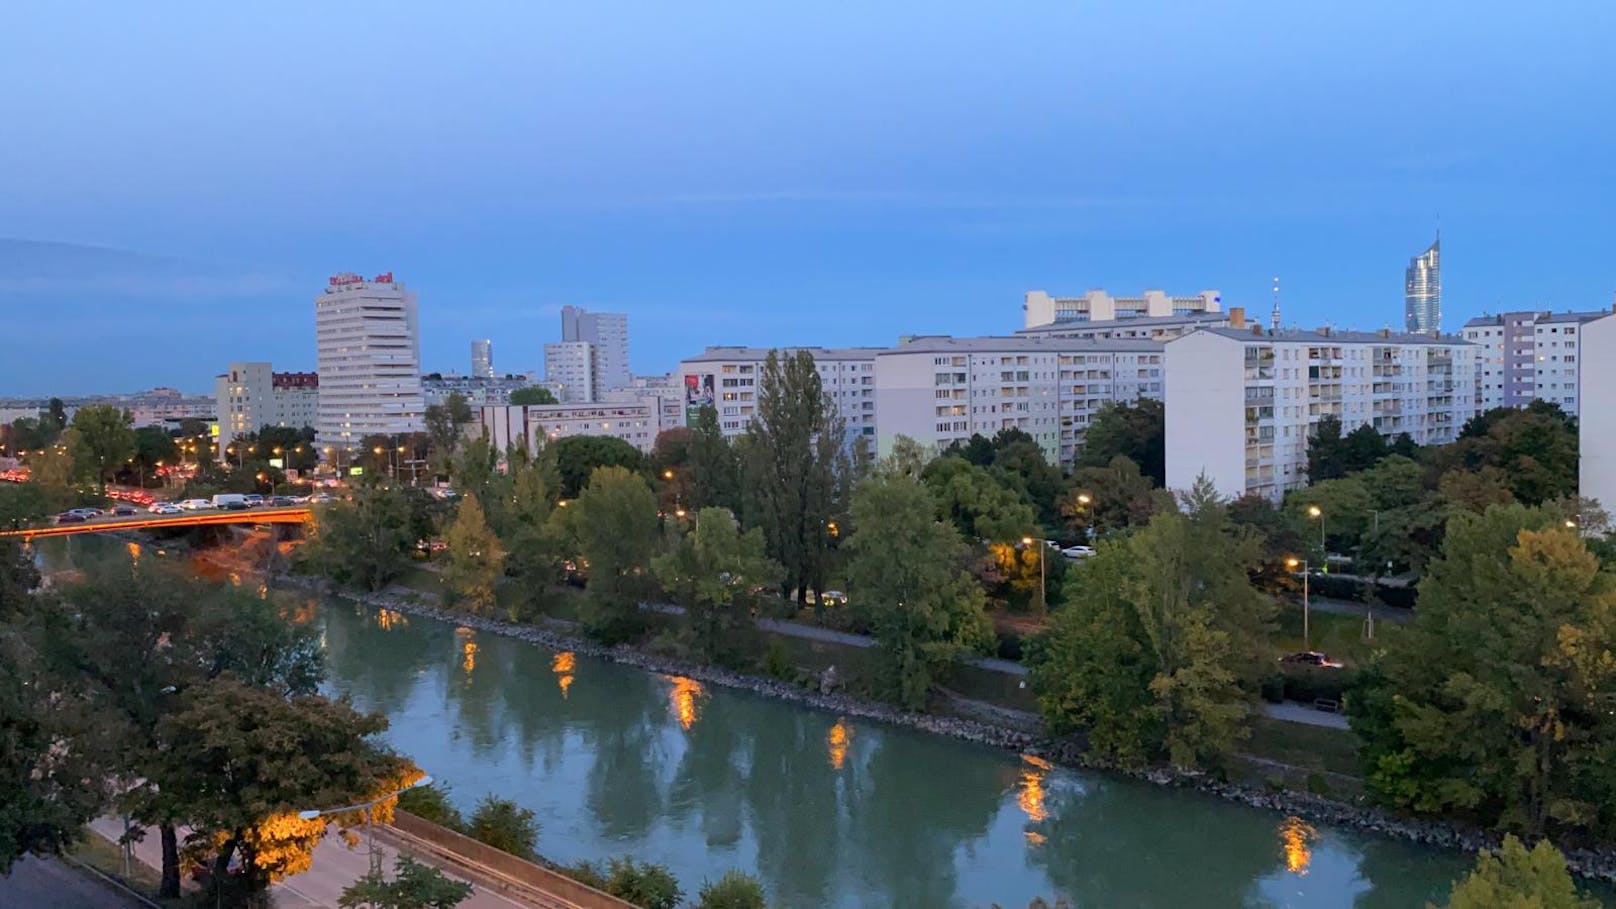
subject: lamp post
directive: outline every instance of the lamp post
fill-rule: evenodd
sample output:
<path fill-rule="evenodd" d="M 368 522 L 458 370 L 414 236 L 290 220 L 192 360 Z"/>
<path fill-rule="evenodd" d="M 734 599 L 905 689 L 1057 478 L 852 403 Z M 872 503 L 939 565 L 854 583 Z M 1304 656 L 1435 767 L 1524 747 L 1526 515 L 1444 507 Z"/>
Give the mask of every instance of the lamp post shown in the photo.
<path fill-rule="evenodd" d="M 316 810 L 307 810 L 298 812 L 298 817 L 304 821 L 314 820 L 327 815 L 340 814 L 362 809 L 365 813 L 365 824 L 367 831 L 370 872 L 374 876 L 380 873 L 379 857 L 375 849 L 374 834 L 372 819 L 372 810 L 374 806 L 394 797 L 407 790 L 431 784 L 432 780 L 431 776 L 424 776 L 418 780 L 400 789 L 367 802 L 335 808 Z"/>
<path fill-rule="evenodd" d="M 1293 557 L 1286 560 L 1287 567 L 1294 571 L 1299 565 L 1303 574 L 1304 592 L 1303 607 L 1304 629 L 1304 650 L 1310 650 L 1310 601 L 1309 578 L 1309 563 L 1305 560 L 1299 560 Z"/>
<path fill-rule="evenodd" d="M 1040 573 L 1040 611 L 1047 611 L 1047 574 L 1045 564 L 1044 550 L 1045 546 L 1041 541 L 1036 541 L 1038 546 Z M 1030 537 L 1023 537 L 1022 543 L 1027 546 L 1033 545 L 1035 541 Z"/>
<path fill-rule="evenodd" d="M 1323 510 L 1318 505 L 1309 505 L 1308 510 L 1308 516 L 1319 521 L 1320 535 L 1321 557 L 1325 571 L 1328 571 L 1328 554 L 1325 533 L 1325 524 Z"/>

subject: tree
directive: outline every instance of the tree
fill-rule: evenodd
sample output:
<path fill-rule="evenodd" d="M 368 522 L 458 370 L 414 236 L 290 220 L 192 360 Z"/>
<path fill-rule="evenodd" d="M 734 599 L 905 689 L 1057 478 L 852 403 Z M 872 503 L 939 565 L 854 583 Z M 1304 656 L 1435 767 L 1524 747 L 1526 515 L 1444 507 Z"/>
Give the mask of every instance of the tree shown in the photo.
<path fill-rule="evenodd" d="M 1131 536 L 1106 542 L 1071 575 L 1066 604 L 1033 654 L 1031 680 L 1044 719 L 1055 732 L 1086 734 L 1091 752 L 1125 766 L 1136 766 L 1163 756 L 1181 768 L 1215 764 L 1245 737 L 1250 700 L 1266 667 L 1261 650 L 1271 607 L 1251 586 L 1248 573 L 1261 556 L 1256 539 L 1230 525 L 1226 508 L 1203 477 L 1184 500 L 1185 512 L 1164 512 Z"/>
<path fill-rule="evenodd" d="M 1144 475 L 1137 464 L 1126 457 L 1118 456 L 1104 466 L 1085 466 L 1074 472 L 1069 485 L 1057 500 L 1059 512 L 1073 531 L 1083 535 L 1100 535 L 1144 524 L 1159 510 L 1171 507 L 1170 496 L 1156 489 L 1149 477 Z"/>
<path fill-rule="evenodd" d="M 705 882 L 699 891 L 695 909 L 767 909 L 767 896 L 761 881 L 752 876 L 733 869 L 715 882 Z"/>
<path fill-rule="evenodd" d="M 9 451 L 14 454 L 19 451 L 35 451 L 42 450 L 56 444 L 63 430 L 50 416 L 43 417 L 19 417 L 11 423 L 7 443 Z"/>
<path fill-rule="evenodd" d="M 642 631 L 644 620 L 638 605 L 646 590 L 645 575 L 656 540 L 657 526 L 655 499 L 643 478 L 620 466 L 597 467 L 587 487 L 579 495 L 570 510 L 580 554 L 587 564 L 586 623 L 594 634 L 610 642 L 628 640 Z"/>
<path fill-rule="evenodd" d="M 1333 415 L 1324 415 L 1314 426 L 1308 441 L 1307 456 L 1307 476 L 1310 483 L 1316 484 L 1322 481 L 1343 478 L 1347 472 L 1343 449 L 1342 426 L 1340 418 Z"/>
<path fill-rule="evenodd" d="M 1440 556 L 1427 569 L 1414 622 L 1400 630 L 1353 695 L 1351 721 L 1361 738 L 1371 790 L 1393 805 L 1425 813 L 1455 813 L 1501 829 L 1538 835 L 1560 831 L 1609 836 L 1616 830 L 1616 774 L 1604 756 L 1616 749 L 1616 718 L 1611 715 L 1610 694 L 1616 673 L 1616 586 L 1578 535 L 1554 509 L 1495 505 L 1481 515 L 1459 512 L 1450 520 Z"/>
<path fill-rule="evenodd" d="M 388 881 L 377 871 L 344 888 L 337 905 L 342 909 L 452 909 L 470 896 L 474 890 L 470 884 L 449 878 L 436 868 L 415 862 L 410 856 L 400 855 L 396 859 L 394 880 Z"/>
<path fill-rule="evenodd" d="M 1357 426 L 1342 438 L 1339 452 L 1341 468 L 1348 474 L 1370 469 L 1389 453 L 1386 443 L 1379 431 L 1369 424 L 1365 423 Z"/>
<path fill-rule="evenodd" d="M 733 515 L 725 509 L 714 507 L 702 509 L 695 517 L 695 527 L 680 538 L 671 551 L 653 560 L 652 569 L 659 582 L 686 610 L 686 627 L 695 653 L 703 662 L 735 665 L 745 635 L 753 627 L 747 606 L 753 589 L 777 586 L 783 570 L 765 555 L 763 533 L 756 527 L 742 534 Z"/>
<path fill-rule="evenodd" d="M 1483 850 L 1479 853 L 1476 866 L 1466 877 L 1456 883 L 1445 909 L 1598 909 L 1602 905 L 1597 899 L 1578 893 L 1563 856 L 1548 840 L 1539 841 L 1530 851 L 1513 835 L 1507 835 L 1498 851 Z M 1437 909 L 1428 902 L 1427 909 Z"/>
<path fill-rule="evenodd" d="M 491 611 L 495 603 L 495 584 L 505 571 L 506 551 L 500 540 L 489 527 L 482 508 L 475 494 L 467 493 L 461 498 L 456 518 L 445 533 L 446 561 L 443 574 L 446 588 L 456 602 L 474 614 L 484 615 Z"/>
<path fill-rule="evenodd" d="M 870 625 L 880 659 L 880 680 L 906 709 L 921 709 L 936 677 L 963 652 L 986 652 L 994 637 L 984 609 L 982 590 L 963 566 L 964 548 L 954 527 L 937 521 L 937 504 L 922 483 L 886 473 L 861 482 L 851 504 L 855 529 L 847 544 L 852 556 L 847 567 L 851 598 Z"/>
<path fill-rule="evenodd" d="M 740 467 L 736 452 L 720 429 L 715 408 L 707 406 L 696 409 L 695 422 L 688 444 L 688 498 L 686 505 L 691 508 L 724 507 L 737 512 L 741 506 L 740 483 Z"/>
<path fill-rule="evenodd" d="M 436 472 L 446 472 L 460 446 L 462 435 L 462 427 L 472 422 L 474 415 L 466 397 L 456 392 L 451 394 L 440 404 L 428 405 L 424 415 L 424 421 Z"/>
<path fill-rule="evenodd" d="M 1516 501 L 1510 487 L 1508 475 L 1498 468 L 1488 465 L 1473 471 L 1457 468 L 1449 470 L 1441 475 L 1438 482 L 1438 491 L 1450 508 L 1462 509 L 1477 514 L 1484 513 L 1488 507 L 1495 505 L 1507 505 Z"/>
<path fill-rule="evenodd" d="M 636 863 L 630 856 L 609 859 L 607 872 L 602 877 L 601 890 L 645 909 L 676 909 L 683 894 L 674 876 L 666 867 L 648 862 Z"/>
<path fill-rule="evenodd" d="M 284 470 L 309 471 L 319 463 L 319 453 L 315 444 L 315 433 L 311 427 L 274 426 L 266 424 L 245 438 L 255 449 L 257 458 L 266 461 L 271 458 L 279 459 Z"/>
<path fill-rule="evenodd" d="M 992 464 L 996 451 L 991 440 L 978 433 L 974 433 L 963 443 L 957 441 L 953 442 L 942 452 L 942 456 L 958 456 L 976 466 L 986 467 Z"/>
<path fill-rule="evenodd" d="M 942 517 L 951 521 L 969 540 L 1017 541 L 1036 530 L 1037 519 L 1034 510 L 1021 490 L 1001 484 L 988 469 L 973 465 L 958 456 L 948 456 L 935 460 L 924 468 L 921 476 L 939 504 Z"/>
<path fill-rule="evenodd" d="M 1002 477 L 1007 477 L 1022 490 L 1033 505 L 1041 522 L 1051 525 L 1059 520 L 1058 500 L 1065 484 L 1060 470 L 1047 462 L 1044 450 L 1030 435 L 1016 428 L 999 431 L 993 441 L 996 451 L 992 468 Z"/>
<path fill-rule="evenodd" d="M 538 406 L 555 405 L 560 403 L 548 388 L 541 386 L 527 386 L 514 390 L 509 397 L 509 404 L 516 406 Z"/>
<path fill-rule="evenodd" d="M 1125 457 L 1137 465 L 1142 473 L 1158 487 L 1165 486 L 1165 411 L 1161 400 L 1141 398 L 1133 402 L 1111 402 L 1102 406 L 1092 417 L 1076 461 L 1077 467 L 1104 467 L 1112 464 L 1117 457 Z"/>
<path fill-rule="evenodd" d="M 129 479 L 147 482 L 157 477 L 158 463 L 176 463 L 176 449 L 173 439 L 164 428 L 156 426 L 144 426 L 134 430 L 135 452 L 132 456 L 131 472 L 135 475 Z"/>
<path fill-rule="evenodd" d="M 186 849 L 208 861 L 210 889 L 218 896 L 230 895 L 244 902 L 278 879 L 307 869 L 327 822 L 298 818 L 299 810 L 352 804 L 398 790 L 423 774 L 410 763 L 386 750 L 374 739 L 388 726 L 385 716 L 359 714 L 348 705 L 316 696 L 286 698 L 222 677 L 182 692 L 180 709 L 163 717 L 157 725 L 157 747 L 146 764 L 157 786 L 142 793 L 149 809 L 185 818 L 193 830 Z M 386 820 L 391 804 L 370 810 Z M 229 867 L 239 857 L 241 870 L 233 874 Z"/>
<path fill-rule="evenodd" d="M 566 436 L 555 441 L 549 446 L 553 450 L 562 488 L 562 496 L 568 498 L 576 497 L 586 484 L 590 482 L 594 471 L 601 467 L 618 467 L 638 472 L 645 458 L 634 446 L 622 439 L 610 436 Z"/>
<path fill-rule="evenodd" d="M 426 785 L 417 785 L 400 793 L 397 804 L 397 808 L 422 819 L 454 831 L 464 833 L 466 829 L 465 821 L 449 799 L 449 786 L 437 782 Z"/>
<path fill-rule="evenodd" d="M 48 402 L 47 411 L 45 416 L 58 432 L 68 427 L 68 419 L 64 403 L 59 397 L 51 397 Z"/>
<path fill-rule="evenodd" d="M 408 564 L 408 550 L 419 537 L 411 533 L 409 500 L 399 487 L 370 482 L 355 487 L 351 500 L 332 503 L 319 510 L 309 529 L 309 539 L 300 552 L 301 559 L 316 572 L 341 584 L 369 591 L 379 591 L 403 572 Z"/>
<path fill-rule="evenodd" d="M 480 842 L 526 860 L 535 860 L 539 828 L 534 812 L 509 800 L 488 796 L 478 804 L 467 825 L 468 834 Z"/>
<path fill-rule="evenodd" d="M 822 383 L 811 354 L 804 350 L 788 356 L 772 350 L 766 357 L 759 380 L 757 413 L 747 431 L 743 471 L 747 524 L 763 528 L 769 555 L 784 567 L 783 592 L 805 604 L 808 590 L 822 591 L 826 556 L 832 541 L 827 527 L 837 506 L 835 466 L 845 440 L 845 425 L 834 404 L 822 391 Z"/>
<path fill-rule="evenodd" d="M 87 405 L 75 411 L 69 435 L 74 462 L 84 477 L 101 486 L 136 453 L 136 442 L 130 415 L 126 411 L 111 405 Z"/>

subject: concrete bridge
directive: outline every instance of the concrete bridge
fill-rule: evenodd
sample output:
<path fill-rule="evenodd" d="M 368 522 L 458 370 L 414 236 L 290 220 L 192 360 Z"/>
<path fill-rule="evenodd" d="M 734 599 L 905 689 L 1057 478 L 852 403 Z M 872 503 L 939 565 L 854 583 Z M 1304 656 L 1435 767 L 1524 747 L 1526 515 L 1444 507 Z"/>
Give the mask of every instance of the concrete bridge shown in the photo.
<path fill-rule="evenodd" d="M 219 525 L 299 524 L 312 520 L 312 512 L 307 506 L 261 507 L 240 510 L 199 510 L 177 515 L 157 515 L 142 513 L 130 516 L 103 515 L 84 522 L 0 531 L 0 539 L 20 539 L 25 542 L 43 538 L 116 531 Z"/>

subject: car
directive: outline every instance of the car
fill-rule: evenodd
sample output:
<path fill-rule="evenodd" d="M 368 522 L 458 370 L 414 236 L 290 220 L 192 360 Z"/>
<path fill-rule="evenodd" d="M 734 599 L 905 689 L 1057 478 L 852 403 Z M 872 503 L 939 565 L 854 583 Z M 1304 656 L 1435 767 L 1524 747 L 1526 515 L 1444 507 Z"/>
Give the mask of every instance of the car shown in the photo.
<path fill-rule="evenodd" d="M 178 504 L 182 509 L 190 511 L 203 510 L 212 510 L 215 506 L 210 499 L 196 498 L 181 501 Z"/>
<path fill-rule="evenodd" d="M 265 504 L 265 498 L 263 495 L 254 493 L 255 494 L 247 494 L 243 496 L 244 501 L 250 506 L 259 506 Z"/>
<path fill-rule="evenodd" d="M 101 516 L 105 514 L 103 510 L 91 507 L 80 507 L 78 508 L 70 509 L 69 513 L 77 514 L 87 519 Z"/>
<path fill-rule="evenodd" d="M 121 517 L 127 517 L 134 516 L 137 512 L 133 506 L 126 504 L 119 504 L 112 509 L 112 514 Z"/>
<path fill-rule="evenodd" d="M 58 525 L 62 525 L 82 523 L 87 521 L 87 517 L 76 511 L 68 511 L 57 515 L 54 522 Z"/>
<path fill-rule="evenodd" d="M 335 497 L 324 493 L 311 496 L 307 500 L 309 504 L 327 504 L 335 501 Z"/>
<path fill-rule="evenodd" d="M 830 606 L 843 606 L 847 604 L 848 598 L 844 592 L 837 590 L 826 590 L 820 596 L 820 600 L 823 605 Z"/>
<path fill-rule="evenodd" d="M 173 515 L 182 514 L 184 510 L 179 506 L 175 504 L 166 502 L 160 502 L 152 505 L 149 509 L 150 513 L 161 515 Z"/>
<path fill-rule="evenodd" d="M 1342 662 L 1332 660 L 1324 653 L 1316 651 L 1301 651 L 1282 656 L 1279 661 L 1283 664 L 1293 665 L 1312 666 L 1323 668 L 1342 668 Z"/>
<path fill-rule="evenodd" d="M 279 507 L 290 506 L 296 504 L 294 497 L 286 496 L 273 496 L 265 503 L 272 506 Z"/>
<path fill-rule="evenodd" d="M 1075 545 L 1061 550 L 1061 555 L 1069 559 L 1075 560 L 1088 558 L 1096 554 L 1093 547 L 1085 545 Z"/>

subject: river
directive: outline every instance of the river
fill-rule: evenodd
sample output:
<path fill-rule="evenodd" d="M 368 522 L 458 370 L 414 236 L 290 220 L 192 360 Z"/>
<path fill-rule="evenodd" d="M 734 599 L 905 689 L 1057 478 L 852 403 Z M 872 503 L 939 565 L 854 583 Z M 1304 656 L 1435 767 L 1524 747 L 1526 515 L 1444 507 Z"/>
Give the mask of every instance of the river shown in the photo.
<path fill-rule="evenodd" d="M 329 661 L 328 688 L 391 718 L 388 740 L 451 789 L 452 800 L 466 813 L 487 793 L 509 798 L 537 812 L 542 853 L 563 864 L 625 854 L 670 865 L 689 892 L 733 867 L 760 875 L 778 905 L 793 907 L 988 907 L 1021 909 L 1035 896 L 1063 895 L 1082 907 L 1205 906 L 1409 907 L 1444 898 L 1449 883 L 1469 865 L 1465 857 L 1308 824 L 1205 796 L 1102 775 L 1053 768 L 1036 759 L 870 722 L 857 722 L 740 692 L 642 672 L 436 621 L 332 601 L 318 611 Z"/>

